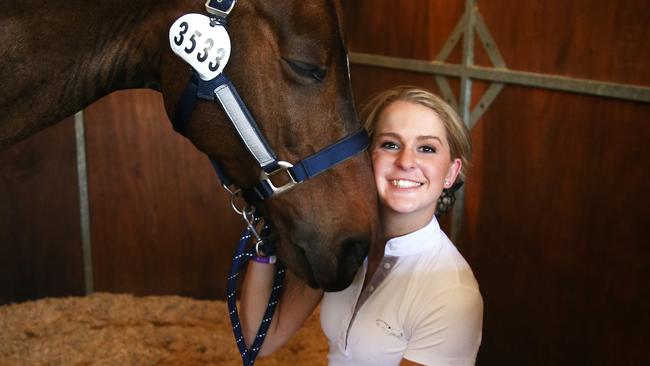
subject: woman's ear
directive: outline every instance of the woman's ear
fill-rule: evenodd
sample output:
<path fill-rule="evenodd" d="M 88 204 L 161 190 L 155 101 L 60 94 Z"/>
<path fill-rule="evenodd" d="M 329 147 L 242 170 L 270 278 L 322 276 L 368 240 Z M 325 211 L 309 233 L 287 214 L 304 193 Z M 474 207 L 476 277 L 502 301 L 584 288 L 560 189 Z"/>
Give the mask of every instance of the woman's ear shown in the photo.
<path fill-rule="evenodd" d="M 444 188 L 450 188 L 455 182 L 460 172 L 462 167 L 462 163 L 461 159 L 457 158 L 453 159 L 449 167 L 447 174 L 445 178 L 445 182 L 449 182 L 448 187 L 446 183 Z"/>

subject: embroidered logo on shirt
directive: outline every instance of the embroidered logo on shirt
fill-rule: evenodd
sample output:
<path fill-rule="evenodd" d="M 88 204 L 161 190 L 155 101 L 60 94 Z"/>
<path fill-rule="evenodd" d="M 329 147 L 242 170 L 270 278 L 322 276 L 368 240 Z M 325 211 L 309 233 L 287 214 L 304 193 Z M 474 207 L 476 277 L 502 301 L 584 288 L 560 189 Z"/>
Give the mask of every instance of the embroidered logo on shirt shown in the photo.
<path fill-rule="evenodd" d="M 386 333 L 400 339 L 403 339 L 404 335 L 402 331 L 391 326 L 385 321 L 381 319 L 376 319 L 376 325 L 380 328 Z"/>

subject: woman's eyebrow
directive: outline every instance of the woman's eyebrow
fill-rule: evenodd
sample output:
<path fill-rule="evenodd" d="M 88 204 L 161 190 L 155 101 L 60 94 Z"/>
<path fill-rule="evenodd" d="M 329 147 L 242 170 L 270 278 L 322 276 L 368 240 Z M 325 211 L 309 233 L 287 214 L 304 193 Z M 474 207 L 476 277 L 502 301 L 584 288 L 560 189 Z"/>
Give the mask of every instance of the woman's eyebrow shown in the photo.
<path fill-rule="evenodd" d="M 442 139 L 437 136 L 423 135 L 424 136 L 419 136 L 418 135 L 417 140 L 432 140 L 430 139 L 437 140 L 440 144 L 444 144 L 443 143 Z"/>
<path fill-rule="evenodd" d="M 400 135 L 394 132 L 382 132 L 377 135 L 378 137 L 381 136 L 397 138 L 400 138 Z"/>
<path fill-rule="evenodd" d="M 433 140 L 437 140 L 441 145 L 445 145 L 443 141 L 440 137 L 431 135 L 421 135 L 416 137 L 416 140 L 421 141 Z M 397 133 L 388 131 L 390 132 L 383 132 L 376 135 L 376 137 L 387 137 L 397 139 L 401 139 L 401 135 Z"/>

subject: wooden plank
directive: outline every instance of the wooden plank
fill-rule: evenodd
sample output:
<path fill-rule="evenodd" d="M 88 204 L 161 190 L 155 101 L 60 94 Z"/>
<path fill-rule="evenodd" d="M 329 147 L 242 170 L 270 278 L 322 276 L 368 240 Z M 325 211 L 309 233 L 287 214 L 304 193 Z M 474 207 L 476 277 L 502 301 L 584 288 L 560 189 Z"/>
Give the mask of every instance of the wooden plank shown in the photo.
<path fill-rule="evenodd" d="M 81 242 L 79 230 L 79 214 L 75 152 L 74 124 L 71 117 L 64 121 L 37 134 L 1 152 L 0 159 L 0 304 L 24 301 L 49 296 L 81 295 L 84 291 L 82 267 Z"/>
<path fill-rule="evenodd" d="M 190 142 L 173 131 L 164 111 L 160 93 L 148 90 L 133 90 L 113 93 L 88 108 L 85 113 L 86 127 L 91 220 L 95 282 L 96 291 L 125 292 L 141 295 L 156 294 L 178 294 L 201 298 L 223 298 L 225 294 L 225 283 L 232 253 L 242 227 L 241 220 L 232 213 L 229 203 L 206 156 L 196 150 Z"/>
<path fill-rule="evenodd" d="M 464 252 L 473 264 L 486 299 L 485 336 L 479 361 L 489 364 L 503 364 L 503 354 L 517 354 L 517 364 L 583 364 L 600 365 L 649 363 L 650 359 L 641 340 L 650 324 L 646 311 L 650 289 L 646 279 L 650 277 L 647 214 L 649 181 L 646 170 L 650 157 L 649 105 L 511 86 L 506 86 L 475 131 L 477 151 L 475 175 L 469 185 Z M 649 3 L 643 1 L 613 2 L 591 2 L 583 0 L 522 3 L 501 0 L 479 3 L 480 10 L 509 68 L 519 70 L 650 86 L 650 74 L 645 70 L 650 53 Z M 485 56 L 476 63 L 490 65 Z"/>
<path fill-rule="evenodd" d="M 522 4 L 516 1 L 507 0 L 479 1 L 479 8 L 509 69 L 561 75 L 572 77 L 650 86 L 650 75 L 647 71 L 647 65 L 650 58 L 650 29 L 647 25 L 650 20 L 650 1 L 636 0 L 622 2 L 578 0 L 564 1 L 557 0 Z M 477 58 L 475 63 L 485 66 L 491 65 L 486 57 Z"/>
<path fill-rule="evenodd" d="M 443 48 L 448 36 L 453 30 L 462 16 L 464 9 L 464 1 L 460 0 L 451 1 L 439 0 L 413 0 L 398 3 L 386 0 L 343 1 L 343 18 L 346 31 L 348 47 L 351 51 L 428 60 L 435 59 L 439 51 Z M 449 58 L 449 62 L 460 62 L 460 53 L 453 51 Z"/>
<path fill-rule="evenodd" d="M 480 360 L 488 364 L 500 364 L 504 354 L 518 354 L 516 363 L 533 365 L 552 364 L 635 364 L 648 359 L 643 342 L 649 319 L 644 314 L 647 303 L 650 251 L 647 246 L 650 181 L 646 178 L 650 153 L 650 127 L 643 119 L 650 111 L 650 106 L 507 86 L 476 129 L 474 168 L 468 184 L 465 230 L 460 248 L 473 267 L 485 298 L 485 333 Z"/>

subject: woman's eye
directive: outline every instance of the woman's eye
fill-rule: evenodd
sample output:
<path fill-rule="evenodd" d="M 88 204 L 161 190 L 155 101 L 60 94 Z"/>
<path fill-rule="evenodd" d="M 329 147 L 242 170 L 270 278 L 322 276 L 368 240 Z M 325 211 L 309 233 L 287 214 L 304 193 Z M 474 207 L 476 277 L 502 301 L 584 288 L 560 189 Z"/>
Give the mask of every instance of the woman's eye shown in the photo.
<path fill-rule="evenodd" d="M 384 149 L 392 150 L 397 149 L 398 149 L 398 145 L 392 142 L 386 141 L 388 142 L 385 142 L 381 143 L 380 147 Z"/>
<path fill-rule="evenodd" d="M 420 146 L 420 151 L 426 153 L 435 153 L 436 151 L 436 149 L 434 147 L 430 146 L 422 146 L 421 148 Z"/>

